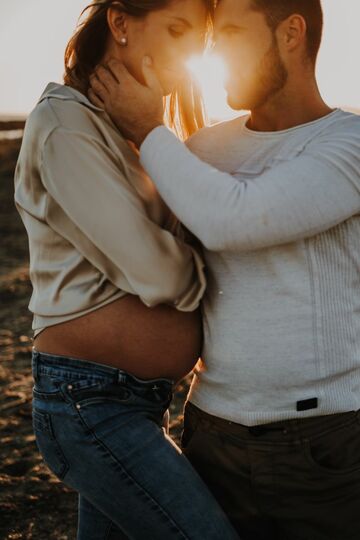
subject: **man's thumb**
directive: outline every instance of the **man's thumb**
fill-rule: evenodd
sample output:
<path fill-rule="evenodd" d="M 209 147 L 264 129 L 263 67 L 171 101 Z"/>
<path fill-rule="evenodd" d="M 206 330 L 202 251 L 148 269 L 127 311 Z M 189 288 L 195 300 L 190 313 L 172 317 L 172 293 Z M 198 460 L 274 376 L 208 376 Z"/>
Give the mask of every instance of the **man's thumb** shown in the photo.
<path fill-rule="evenodd" d="M 143 73 L 146 84 L 148 87 L 160 93 L 162 93 L 162 89 L 159 81 L 157 77 L 154 69 L 152 60 L 149 56 L 145 56 L 143 59 Z"/>

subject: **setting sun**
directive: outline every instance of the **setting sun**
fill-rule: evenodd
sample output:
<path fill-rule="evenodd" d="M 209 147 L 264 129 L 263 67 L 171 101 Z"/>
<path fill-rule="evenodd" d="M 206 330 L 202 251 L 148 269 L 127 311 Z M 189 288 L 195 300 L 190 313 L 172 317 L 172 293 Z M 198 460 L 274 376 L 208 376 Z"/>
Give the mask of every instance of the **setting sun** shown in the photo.
<path fill-rule="evenodd" d="M 206 110 L 209 117 L 214 120 L 230 118 L 239 113 L 235 112 L 226 104 L 226 92 L 224 88 L 224 83 L 227 76 L 226 66 L 221 57 L 210 52 L 206 52 L 203 56 L 195 56 L 190 59 L 188 63 L 188 67 L 192 74 L 199 84 L 203 94 Z"/>
<path fill-rule="evenodd" d="M 60 3 L 49 2 L 45 0 L 33 0 L 18 7 L 18 3 L 3 2 L 0 6 L 0 70 L 4 75 L 0 89 L 0 115 L 27 115 L 34 106 L 49 81 L 62 82 L 63 58 L 65 46 L 75 27 L 78 16 L 89 2 L 82 0 L 64 0 Z M 332 105 L 347 106 L 358 108 L 360 104 L 360 72 L 356 67 L 355 58 L 360 46 L 360 35 L 358 31 L 358 22 L 360 15 L 360 4 L 358 0 L 346 0 L 340 3 L 333 0 L 323 0 L 325 20 L 324 36 L 317 69 L 320 89 L 325 100 Z M 192 70 L 200 80 L 204 92 L 206 105 L 211 118 L 219 119 L 228 118 L 236 114 L 226 105 L 226 96 L 221 84 L 224 73 L 224 69 L 219 60 L 212 60 L 206 55 L 202 60 L 192 59 L 190 63 Z"/>
<path fill-rule="evenodd" d="M 357 56 L 360 50 L 360 0 L 0 0 L 0 464 L 0 540 L 116 540 L 237 540 L 241 539 L 360 540 L 360 97 L 360 71 Z"/>

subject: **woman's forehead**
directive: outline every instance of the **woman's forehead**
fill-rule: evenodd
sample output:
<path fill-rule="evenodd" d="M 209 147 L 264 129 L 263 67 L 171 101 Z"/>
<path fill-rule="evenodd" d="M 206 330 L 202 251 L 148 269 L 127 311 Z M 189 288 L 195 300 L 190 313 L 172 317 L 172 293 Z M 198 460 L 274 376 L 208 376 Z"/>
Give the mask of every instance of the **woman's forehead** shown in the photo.
<path fill-rule="evenodd" d="M 206 9 L 207 2 L 204 0 L 171 0 L 161 11 L 162 15 L 169 18 L 177 18 L 187 22 L 190 26 L 197 26 L 203 23 L 207 15 L 207 7 Z"/>

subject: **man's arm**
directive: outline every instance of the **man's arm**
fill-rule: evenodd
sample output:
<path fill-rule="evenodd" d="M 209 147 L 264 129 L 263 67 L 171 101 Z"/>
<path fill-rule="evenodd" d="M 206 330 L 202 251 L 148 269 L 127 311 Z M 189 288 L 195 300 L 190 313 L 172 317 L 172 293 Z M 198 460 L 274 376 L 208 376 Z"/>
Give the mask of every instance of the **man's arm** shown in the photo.
<path fill-rule="evenodd" d="M 140 149 L 141 162 L 155 183 L 162 197 L 180 219 L 201 241 L 208 250 L 253 250 L 291 242 L 323 232 L 360 212 L 360 135 L 341 143 L 337 152 L 336 142 L 326 141 L 315 143 L 302 154 L 290 161 L 283 162 L 251 180 L 221 172 L 197 158 L 165 127 L 157 127 L 147 136 Z"/>
<path fill-rule="evenodd" d="M 93 87 L 94 93 L 89 96 L 98 106 L 104 106 L 119 128 L 140 147 L 141 162 L 153 180 L 164 200 L 188 229 L 192 231 L 209 250 L 253 250 L 290 242 L 324 232 L 360 212 L 360 131 L 346 135 L 339 135 L 313 143 L 301 154 L 291 161 L 282 162 L 255 178 L 248 179 L 240 173 L 236 177 L 219 171 L 198 159 L 171 132 L 161 125 L 160 114 L 161 95 L 154 71 L 148 63 L 143 66 L 147 86 L 140 85 L 119 62 L 115 61 L 109 66 L 111 74 L 102 68 L 96 72 L 100 80 Z"/>

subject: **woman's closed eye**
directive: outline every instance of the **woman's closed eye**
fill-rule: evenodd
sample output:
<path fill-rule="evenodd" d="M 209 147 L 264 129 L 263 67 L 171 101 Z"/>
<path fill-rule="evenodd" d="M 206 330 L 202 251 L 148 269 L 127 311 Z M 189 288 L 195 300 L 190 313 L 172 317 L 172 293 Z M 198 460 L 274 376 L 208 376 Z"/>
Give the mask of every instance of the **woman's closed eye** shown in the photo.
<path fill-rule="evenodd" d="M 186 32 L 186 30 L 184 27 L 178 26 L 171 26 L 170 25 L 169 30 L 170 35 L 176 39 L 180 38 L 184 36 Z"/>

